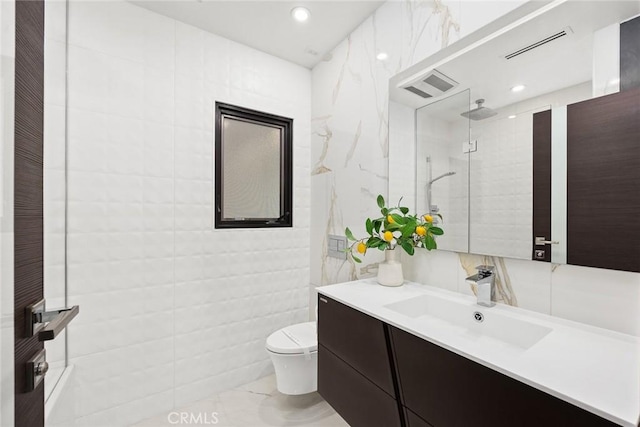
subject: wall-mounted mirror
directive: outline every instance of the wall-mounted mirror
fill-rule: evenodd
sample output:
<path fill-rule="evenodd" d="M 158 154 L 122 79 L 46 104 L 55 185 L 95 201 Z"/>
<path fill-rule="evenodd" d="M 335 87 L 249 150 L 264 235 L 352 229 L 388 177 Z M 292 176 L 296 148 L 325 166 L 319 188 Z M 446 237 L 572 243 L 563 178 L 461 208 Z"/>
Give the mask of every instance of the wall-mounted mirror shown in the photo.
<path fill-rule="evenodd" d="M 417 211 L 438 210 L 445 218 L 446 239 L 439 240 L 439 249 L 471 253 L 631 270 L 637 267 L 597 265 L 571 258 L 566 244 L 572 227 L 566 219 L 571 212 L 571 194 L 567 195 L 567 164 L 567 154 L 573 151 L 567 147 L 567 106 L 620 91 L 620 77 L 632 73 L 620 68 L 620 53 L 630 42 L 621 37 L 621 26 L 640 13 L 640 3 L 633 1 L 556 1 L 547 3 L 529 2 L 484 28 L 400 74 L 390 80 L 390 198 L 397 197 L 399 189 L 413 188 Z M 548 126 L 538 126 L 538 139 L 549 137 L 548 152 L 543 153 L 543 144 L 533 142 L 537 114 L 549 110 Z M 637 210 L 635 197 L 629 195 L 605 206 L 612 211 Z M 416 138 L 400 140 L 396 128 L 408 122 L 411 113 Z M 416 158 L 415 183 L 407 182 L 407 171 L 398 171 L 396 165 L 406 165 L 409 155 Z M 539 233 L 544 243 L 534 244 L 534 236 L 543 222 L 548 222 Z M 463 120 L 468 120 L 468 137 L 462 137 Z M 610 151 L 626 151 L 622 146 L 610 145 Z M 637 234 L 636 227 L 626 229 L 629 236 Z M 540 155 L 545 155 L 548 164 L 541 164 Z M 540 198 L 547 198 L 545 213 Z M 629 172 L 628 181 L 635 180 L 634 172 Z M 549 215 L 549 221 L 537 221 L 545 215 Z M 430 186 L 425 185 L 434 178 L 440 178 Z M 549 189 L 546 193 L 539 191 L 544 185 Z M 452 151 L 443 155 L 443 146 Z M 621 183 L 625 177 L 616 176 Z M 406 148 L 415 143 L 413 150 Z"/>

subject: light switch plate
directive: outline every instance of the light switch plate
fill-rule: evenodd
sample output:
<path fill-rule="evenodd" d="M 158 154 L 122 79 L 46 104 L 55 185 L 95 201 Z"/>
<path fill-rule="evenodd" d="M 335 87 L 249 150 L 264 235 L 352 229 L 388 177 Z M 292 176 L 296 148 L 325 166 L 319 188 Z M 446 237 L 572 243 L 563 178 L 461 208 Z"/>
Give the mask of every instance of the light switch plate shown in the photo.
<path fill-rule="evenodd" d="M 331 257 L 345 260 L 347 257 L 344 251 L 347 247 L 347 239 L 345 236 L 335 235 L 329 235 L 327 241 L 328 256 Z"/>

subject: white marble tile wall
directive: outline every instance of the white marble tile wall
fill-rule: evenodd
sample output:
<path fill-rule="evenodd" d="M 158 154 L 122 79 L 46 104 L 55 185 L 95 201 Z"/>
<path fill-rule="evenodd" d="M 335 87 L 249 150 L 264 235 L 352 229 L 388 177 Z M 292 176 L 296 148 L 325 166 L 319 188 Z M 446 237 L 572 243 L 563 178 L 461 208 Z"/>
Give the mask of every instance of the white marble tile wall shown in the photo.
<path fill-rule="evenodd" d="M 69 303 L 81 305 L 81 313 L 69 328 L 69 361 L 76 366 L 78 425 L 123 425 L 250 381 L 272 371 L 263 343 L 271 331 L 308 318 L 310 179 L 310 71 L 125 2 L 71 2 L 69 14 L 69 194 Z M 294 118 L 294 227 L 289 229 L 213 230 L 213 141 L 215 100 Z"/>
<path fill-rule="evenodd" d="M 326 234 L 341 234 L 347 225 L 357 234 L 364 232 L 364 219 L 376 213 L 375 197 L 379 194 L 387 195 L 389 148 L 388 119 L 388 79 L 394 75 L 521 4 L 523 1 L 494 2 L 478 13 L 478 5 L 468 1 L 414 0 L 403 2 L 390 1 L 384 4 L 332 51 L 332 60 L 320 63 L 312 70 L 312 169 L 311 190 L 314 197 L 311 213 L 312 223 L 321 225 L 312 229 L 311 248 L 312 284 L 319 285 L 348 280 L 361 274 L 355 266 L 326 257 Z M 378 52 L 388 53 L 388 59 L 383 61 L 376 60 Z M 379 261 L 380 257 L 368 256 L 365 264 Z M 406 194 L 414 194 L 415 189 L 411 186 Z M 460 23 L 462 16 L 469 31 Z"/>
<path fill-rule="evenodd" d="M 312 168 L 311 189 L 313 196 L 311 221 L 318 226 L 311 229 L 311 281 L 314 286 L 340 282 L 375 273 L 375 264 L 381 260 L 377 253 L 366 256 L 362 266 L 326 257 L 326 234 L 342 234 L 346 225 L 357 235 L 364 234 L 364 219 L 377 213 L 374 197 L 379 193 L 397 196 L 403 190 L 397 185 L 387 190 L 388 170 L 387 160 L 397 162 L 392 155 L 389 159 L 389 136 L 387 132 L 389 117 L 388 104 L 388 80 L 395 74 L 513 9 L 524 2 L 417 1 L 387 2 L 334 49 L 332 61 L 319 63 L 312 71 Z M 471 264 L 489 261 L 499 264 L 504 278 L 504 298 L 521 307 L 623 332 L 639 335 L 638 320 L 640 316 L 640 274 L 560 265 L 554 270 L 550 264 L 516 259 L 459 254 L 443 251 L 430 252 L 421 251 L 414 257 L 403 256 L 406 278 L 467 293 L 471 291 L 464 279 Z M 376 61 L 375 57 L 380 50 L 388 53 L 388 61 Z M 410 182 L 406 188 L 406 194 L 415 194 L 415 187 Z"/>

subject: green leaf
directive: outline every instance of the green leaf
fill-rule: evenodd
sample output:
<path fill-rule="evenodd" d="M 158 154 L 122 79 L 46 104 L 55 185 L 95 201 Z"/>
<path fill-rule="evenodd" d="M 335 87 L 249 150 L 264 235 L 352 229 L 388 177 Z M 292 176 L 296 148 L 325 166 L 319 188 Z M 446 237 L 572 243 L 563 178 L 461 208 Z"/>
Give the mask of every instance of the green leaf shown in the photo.
<path fill-rule="evenodd" d="M 408 214 L 409 210 L 409 208 L 405 207 L 401 207 L 399 208 L 401 212 L 405 215 Z"/>
<path fill-rule="evenodd" d="M 352 241 L 356 241 L 356 240 L 351 231 L 348 227 L 345 230 L 345 234 L 348 239 Z"/>
<path fill-rule="evenodd" d="M 430 232 L 434 234 L 435 235 L 443 235 L 444 233 L 444 232 L 441 228 L 437 227 L 430 227 Z"/>
<path fill-rule="evenodd" d="M 409 255 L 413 255 L 414 253 L 414 248 L 411 244 L 411 243 L 407 241 L 403 241 L 401 245 L 402 245 L 402 247 Z"/>
<path fill-rule="evenodd" d="M 384 207 L 381 210 L 382 215 L 386 218 L 387 214 L 389 213 L 389 209 L 388 209 Z"/>
<path fill-rule="evenodd" d="M 378 207 L 383 208 L 385 205 L 385 201 L 382 195 L 378 195 L 377 197 L 377 201 Z"/>
<path fill-rule="evenodd" d="M 406 219 L 400 215 L 396 214 L 392 214 L 390 215 L 394 221 L 395 224 L 401 225 L 406 224 Z"/>
<path fill-rule="evenodd" d="M 408 224 L 403 228 L 402 233 L 402 238 L 407 238 L 413 234 L 415 230 L 415 225 L 409 224 Z"/>
<path fill-rule="evenodd" d="M 368 239 L 366 243 L 367 247 L 374 248 L 379 246 L 379 244 L 383 242 L 380 238 L 376 237 L 372 237 Z"/>
<path fill-rule="evenodd" d="M 361 263 L 362 261 L 357 257 L 352 254 L 351 256 L 353 260 L 357 263 Z"/>
<path fill-rule="evenodd" d="M 366 221 L 366 229 L 367 233 L 371 235 L 373 230 L 373 225 L 371 219 L 367 218 Z"/>
<path fill-rule="evenodd" d="M 382 219 L 378 219 L 373 221 L 374 228 L 377 234 L 378 233 L 379 233 L 381 227 L 383 222 Z"/>
<path fill-rule="evenodd" d="M 435 240 L 432 235 L 427 235 L 425 241 L 425 246 L 427 250 L 429 250 L 436 249 L 437 247 Z"/>

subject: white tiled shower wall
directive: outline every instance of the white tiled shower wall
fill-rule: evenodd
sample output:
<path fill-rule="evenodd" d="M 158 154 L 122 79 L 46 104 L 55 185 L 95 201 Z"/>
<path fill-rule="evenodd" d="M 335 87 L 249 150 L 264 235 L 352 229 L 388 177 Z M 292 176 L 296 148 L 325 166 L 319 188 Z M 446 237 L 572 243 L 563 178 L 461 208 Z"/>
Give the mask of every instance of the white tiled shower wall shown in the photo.
<path fill-rule="evenodd" d="M 368 264 L 380 261 L 379 254 L 367 254 L 363 266 L 327 257 L 325 234 L 341 234 L 348 225 L 356 235 L 364 234 L 364 219 L 376 213 L 376 194 L 388 194 L 388 79 L 394 75 L 523 3 L 519 1 L 486 2 L 462 1 L 389 1 L 382 6 L 333 51 L 333 60 L 316 65 L 312 74 L 312 170 L 311 189 L 313 196 L 311 215 L 312 222 L 320 225 L 311 229 L 311 281 L 315 286 L 346 281 L 372 272 Z M 525 308 L 640 336 L 640 274 L 564 265 L 556 266 L 545 263 L 503 258 L 519 305 Z M 467 293 L 470 288 L 463 282 L 467 272 L 461 266 L 469 256 L 446 251 L 420 252 L 412 258 L 404 256 L 405 276 L 410 279 Z M 404 139 L 391 144 L 406 144 L 406 149 L 412 149 L 413 141 L 402 132 L 393 132 Z M 387 61 L 376 61 L 375 56 L 382 50 L 390 56 Z M 401 194 L 398 183 L 393 183 L 391 190 L 395 196 Z M 414 159 L 407 159 L 407 168 L 414 168 Z M 472 262 L 483 263 L 483 257 L 474 256 Z M 402 159 L 392 158 L 392 165 L 402 164 Z M 413 194 L 412 184 L 406 193 Z"/>
<path fill-rule="evenodd" d="M 82 312 L 69 328 L 69 358 L 76 367 L 77 424 L 94 426 L 126 424 L 252 380 L 272 371 L 264 345 L 267 334 L 281 327 L 307 319 L 309 283 L 309 217 L 310 71 L 298 66 L 124 2 L 71 2 L 69 7 L 68 196 L 68 291 L 70 304 L 79 304 Z M 213 138 L 215 101 L 220 101 L 294 118 L 294 228 L 274 229 L 213 230 Z"/>

